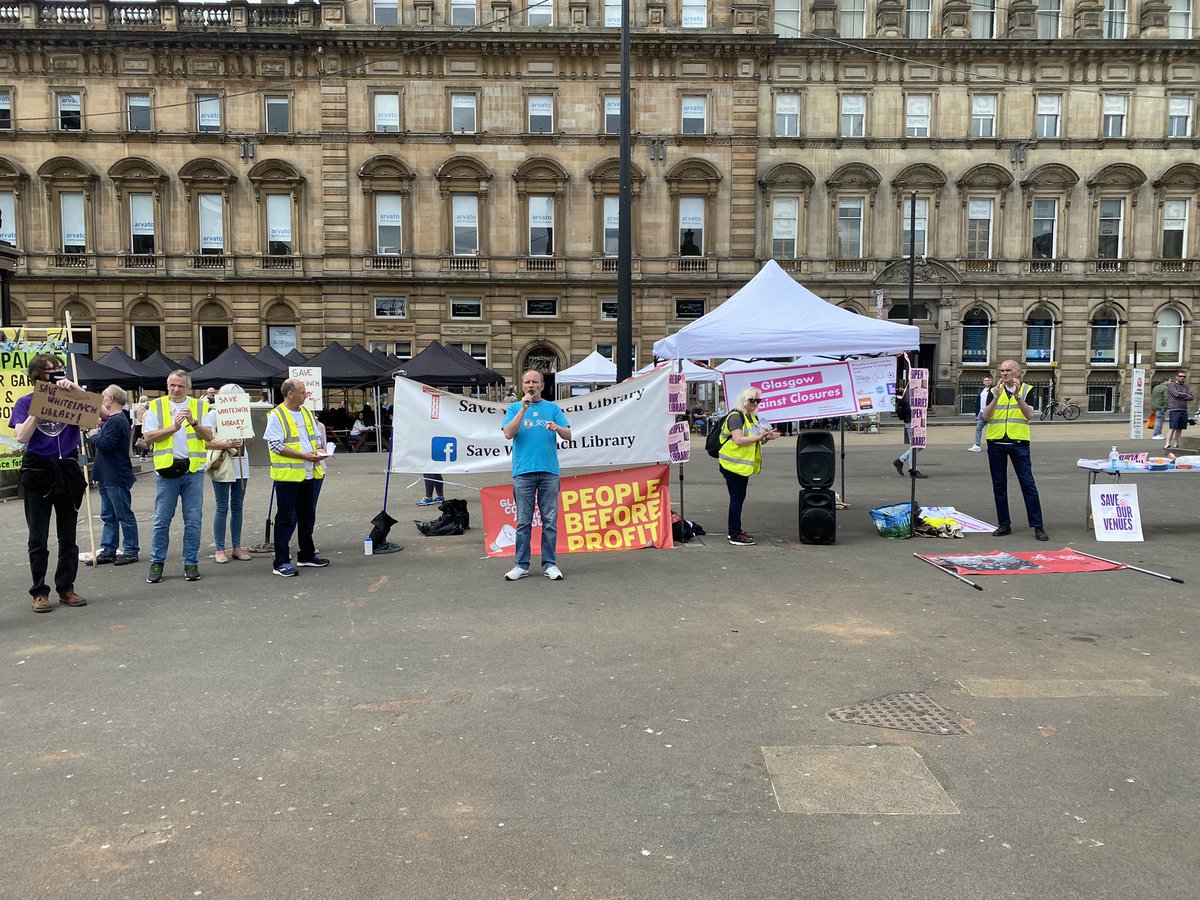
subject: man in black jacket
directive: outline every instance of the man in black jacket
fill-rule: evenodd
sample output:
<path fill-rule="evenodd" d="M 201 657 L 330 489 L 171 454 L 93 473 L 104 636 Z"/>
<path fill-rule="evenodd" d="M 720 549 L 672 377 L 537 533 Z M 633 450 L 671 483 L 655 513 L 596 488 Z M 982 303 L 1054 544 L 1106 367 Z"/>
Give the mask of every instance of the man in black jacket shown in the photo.
<path fill-rule="evenodd" d="M 131 507 L 131 488 L 136 479 L 129 454 L 130 438 L 130 424 L 123 411 L 128 399 L 126 392 L 117 385 L 111 385 L 102 392 L 101 426 L 90 434 L 92 446 L 96 449 L 93 476 L 99 485 L 103 528 L 98 552 L 92 565 L 112 564 L 125 565 L 137 562 L 139 557 L 139 542 L 137 522 Z M 118 546 L 123 536 L 123 550 L 118 553 Z"/>

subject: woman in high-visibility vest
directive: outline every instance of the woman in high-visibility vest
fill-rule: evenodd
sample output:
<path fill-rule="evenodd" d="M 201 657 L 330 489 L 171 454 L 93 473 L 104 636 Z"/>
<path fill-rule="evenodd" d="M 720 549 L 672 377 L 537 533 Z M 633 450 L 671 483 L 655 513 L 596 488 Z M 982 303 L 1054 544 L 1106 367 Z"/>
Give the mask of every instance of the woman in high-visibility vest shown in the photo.
<path fill-rule="evenodd" d="M 761 396 L 759 389 L 751 387 L 743 390 L 738 396 L 733 410 L 722 424 L 720 452 L 718 458 L 721 473 L 726 482 L 730 500 L 728 514 L 728 542 L 738 546 L 750 546 L 757 543 L 742 527 L 742 511 L 748 487 L 749 478 L 761 470 L 762 444 L 781 436 L 773 426 L 758 423 L 757 411 Z"/>

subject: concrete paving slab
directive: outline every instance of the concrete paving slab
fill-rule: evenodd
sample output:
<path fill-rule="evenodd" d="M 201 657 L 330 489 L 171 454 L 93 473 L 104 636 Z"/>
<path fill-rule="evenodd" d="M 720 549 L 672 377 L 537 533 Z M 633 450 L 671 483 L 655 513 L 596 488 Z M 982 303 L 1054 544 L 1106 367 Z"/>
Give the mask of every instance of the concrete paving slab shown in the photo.
<path fill-rule="evenodd" d="M 1166 696 L 1167 692 L 1153 687 L 1142 679 L 1098 679 L 1084 680 L 1050 679 L 976 678 L 961 678 L 957 681 L 965 690 L 978 697 L 1029 699 L 1102 697 L 1157 697 Z"/>

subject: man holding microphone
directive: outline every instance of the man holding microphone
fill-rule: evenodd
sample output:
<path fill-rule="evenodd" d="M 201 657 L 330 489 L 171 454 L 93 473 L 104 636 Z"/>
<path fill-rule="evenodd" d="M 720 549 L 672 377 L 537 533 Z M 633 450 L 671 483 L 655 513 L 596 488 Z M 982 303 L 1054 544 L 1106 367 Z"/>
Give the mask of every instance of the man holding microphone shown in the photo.
<path fill-rule="evenodd" d="M 514 495 L 517 511 L 516 564 L 504 577 L 508 582 L 528 577 L 531 558 L 531 536 L 535 502 L 541 518 L 541 559 L 544 575 L 552 580 L 562 580 L 563 575 L 556 564 L 557 512 L 559 486 L 558 440 L 572 440 L 569 423 L 557 403 L 543 399 L 544 379 L 538 371 L 526 371 L 522 377 L 523 398 L 508 407 L 502 431 L 506 439 L 513 441 L 512 464 Z"/>
<path fill-rule="evenodd" d="M 1021 382 L 1022 368 L 1011 358 L 1000 365 L 1000 383 L 992 390 L 989 401 L 982 411 L 982 417 L 987 423 L 986 434 L 988 455 L 998 522 L 994 536 L 1005 536 L 1012 533 L 1007 490 L 1007 468 L 1010 458 L 1023 495 L 1029 525 L 1038 541 L 1049 541 L 1043 521 L 1039 495 L 1032 472 L 1030 450 L 1030 421 L 1034 414 L 1033 407 L 1026 401 L 1032 386 Z"/>

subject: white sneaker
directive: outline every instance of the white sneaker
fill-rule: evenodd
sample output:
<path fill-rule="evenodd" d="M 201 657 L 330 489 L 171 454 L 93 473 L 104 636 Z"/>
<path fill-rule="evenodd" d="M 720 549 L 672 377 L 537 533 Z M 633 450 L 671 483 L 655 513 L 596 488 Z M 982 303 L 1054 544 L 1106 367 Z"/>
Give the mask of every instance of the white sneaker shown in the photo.
<path fill-rule="evenodd" d="M 974 444 L 968 448 L 970 452 L 981 452 L 982 447 L 978 444 Z"/>
<path fill-rule="evenodd" d="M 560 569 L 555 565 L 550 565 L 544 568 L 544 576 L 552 580 L 562 580 L 564 576 Z"/>
<path fill-rule="evenodd" d="M 506 581 L 515 581 L 529 576 L 529 570 L 515 565 L 511 570 L 506 573 L 504 577 Z"/>

